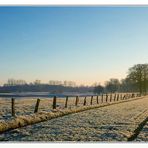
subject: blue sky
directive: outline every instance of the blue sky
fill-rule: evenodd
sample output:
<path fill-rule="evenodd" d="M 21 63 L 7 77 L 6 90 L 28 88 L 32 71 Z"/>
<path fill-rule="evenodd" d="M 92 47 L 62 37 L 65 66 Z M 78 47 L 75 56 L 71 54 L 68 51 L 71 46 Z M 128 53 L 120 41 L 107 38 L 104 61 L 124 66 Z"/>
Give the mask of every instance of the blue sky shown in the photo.
<path fill-rule="evenodd" d="M 0 7 L 0 84 L 6 82 L 8 78 L 23 79 L 29 82 L 39 78 L 43 82 L 47 82 L 50 80 L 71 80 L 75 81 L 79 84 L 91 84 L 95 82 L 100 82 L 102 83 L 110 78 L 123 78 L 127 75 L 128 68 L 138 63 L 147 63 L 148 55 L 148 7 L 98 7 L 55 7 Z"/>

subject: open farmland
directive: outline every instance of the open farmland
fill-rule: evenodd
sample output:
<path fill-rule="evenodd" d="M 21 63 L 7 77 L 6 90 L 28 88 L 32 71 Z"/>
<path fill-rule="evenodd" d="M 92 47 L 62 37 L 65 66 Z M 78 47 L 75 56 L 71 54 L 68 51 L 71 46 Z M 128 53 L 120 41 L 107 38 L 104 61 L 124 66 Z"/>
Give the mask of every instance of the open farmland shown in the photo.
<path fill-rule="evenodd" d="M 4 133 L 0 135 L 1 141 L 127 141 L 129 137 L 133 135 L 136 129 L 143 120 L 147 118 L 148 114 L 148 108 L 147 110 L 148 102 L 148 97 L 146 97 L 128 102 L 124 102 L 119 104 L 112 105 L 94 109 L 72 114 L 65 116 L 53 119 L 43 122 L 25 127 L 12 130 Z M 140 141 L 137 139 L 142 139 L 141 141 L 148 141 L 147 132 L 147 125 L 145 125 L 138 136 L 134 140 Z"/>
<path fill-rule="evenodd" d="M 19 99 L 15 99 L 15 108 L 16 116 L 23 115 L 29 115 L 33 113 L 34 113 L 35 106 L 37 101 L 37 98 L 17 98 Z M 0 112 L 0 120 L 12 118 L 11 115 L 11 98 L 0 98 L 0 105 L 1 103 Z M 40 102 L 38 110 L 40 112 L 42 111 L 51 112 L 53 108 L 52 106 L 53 100 L 52 98 L 40 98 Z M 65 98 L 57 98 L 56 102 L 57 106 L 57 110 L 60 110 L 65 108 Z M 75 107 L 75 105 L 76 97 L 69 97 L 68 99 L 67 108 L 70 109 Z M 79 97 L 79 101 L 77 107 L 83 106 L 84 101 L 84 97 Z M 90 105 L 91 97 L 87 97 L 86 104 L 86 106 L 88 106 Z M 92 105 L 95 105 L 96 103 L 96 97 L 94 97 L 93 100 Z M 99 100 L 98 103 L 101 103 L 101 96 L 99 96 Z M 104 98 L 103 103 L 107 103 L 105 101 L 105 95 L 103 96 Z"/>
<path fill-rule="evenodd" d="M 37 101 L 37 98 L 25 97 L 21 98 L 19 98 L 15 99 L 15 110 L 16 116 L 23 115 L 29 115 L 33 113 L 34 113 L 35 106 Z M 106 94 L 98 96 L 98 104 L 105 104 L 109 102 L 114 102 L 130 98 L 132 94 L 121 93 L 123 94 L 115 94 L 108 94 L 106 100 Z M 11 118 L 11 98 L 0 98 L 0 105 L 1 103 L 0 112 L 0 120 L 7 119 Z M 48 112 L 52 111 L 53 107 L 53 99 L 51 98 L 46 98 L 42 97 L 41 99 L 40 97 L 40 102 L 39 106 L 38 111 L 39 112 L 43 111 Z M 84 105 L 85 96 L 80 96 L 78 102 L 76 106 L 76 97 L 69 97 L 68 100 L 67 104 L 67 108 L 70 109 L 74 108 L 75 106 L 80 107 Z M 56 100 L 56 109 L 59 110 L 64 109 L 65 107 L 66 98 L 61 98 L 57 97 Z M 97 103 L 97 96 L 93 96 L 92 103 L 91 105 L 91 96 L 87 96 L 85 106 L 96 105 Z M 126 97 L 128 98 L 123 98 Z M 137 95 L 136 93 L 135 95 Z"/>

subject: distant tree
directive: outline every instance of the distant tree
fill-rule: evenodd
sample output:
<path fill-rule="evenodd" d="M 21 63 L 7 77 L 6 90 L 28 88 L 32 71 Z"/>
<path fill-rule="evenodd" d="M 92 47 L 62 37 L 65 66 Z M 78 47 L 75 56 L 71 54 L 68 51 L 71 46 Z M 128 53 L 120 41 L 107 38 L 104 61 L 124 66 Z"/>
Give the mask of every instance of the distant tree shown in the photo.
<path fill-rule="evenodd" d="M 106 82 L 105 87 L 106 91 L 109 92 L 113 93 L 117 91 L 118 91 L 119 87 L 120 87 L 120 83 L 118 79 L 113 78 L 111 79 L 110 80 Z"/>
<path fill-rule="evenodd" d="M 34 83 L 34 85 L 40 85 L 41 84 L 41 80 L 35 80 Z"/>
<path fill-rule="evenodd" d="M 92 91 L 96 94 L 100 94 L 104 92 L 104 87 L 100 85 L 94 87 L 94 91 Z"/>
<path fill-rule="evenodd" d="M 18 80 L 12 79 L 8 79 L 7 83 L 3 85 L 8 86 L 12 86 L 23 85 L 27 84 L 25 80 Z"/>

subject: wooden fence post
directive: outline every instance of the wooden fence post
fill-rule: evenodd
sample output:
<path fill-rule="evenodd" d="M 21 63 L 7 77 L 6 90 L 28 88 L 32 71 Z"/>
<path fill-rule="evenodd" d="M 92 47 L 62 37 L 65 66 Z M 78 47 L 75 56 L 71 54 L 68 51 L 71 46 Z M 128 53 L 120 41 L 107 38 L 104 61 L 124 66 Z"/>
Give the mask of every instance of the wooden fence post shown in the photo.
<path fill-rule="evenodd" d="M 41 99 L 37 99 L 37 101 L 35 107 L 34 113 L 37 113 L 38 111 L 40 100 Z"/>
<path fill-rule="evenodd" d="M 106 93 L 106 103 L 108 100 L 108 95 Z"/>
<path fill-rule="evenodd" d="M 97 96 L 96 100 L 97 98 L 97 104 L 99 104 L 98 95 Z"/>
<path fill-rule="evenodd" d="M 112 100 L 112 94 L 110 94 L 110 103 Z"/>
<path fill-rule="evenodd" d="M 119 99 L 119 94 L 117 94 L 117 102 Z"/>
<path fill-rule="evenodd" d="M 53 109 L 56 109 L 56 96 L 54 96 L 53 99 Z"/>
<path fill-rule="evenodd" d="M 101 102 L 102 104 L 103 102 L 103 95 L 102 93 Z"/>
<path fill-rule="evenodd" d="M 67 108 L 68 102 L 68 96 L 66 96 L 65 107 L 66 108 Z"/>
<path fill-rule="evenodd" d="M 116 93 L 114 96 L 114 102 L 116 99 Z"/>
<path fill-rule="evenodd" d="M 123 97 L 123 101 L 125 98 L 125 94 Z"/>
<path fill-rule="evenodd" d="M 133 92 L 133 97 L 134 99 L 135 95 Z"/>
<path fill-rule="evenodd" d="M 92 106 L 93 102 L 93 96 L 91 96 L 91 101 L 90 103 Z"/>
<path fill-rule="evenodd" d="M 83 103 L 84 107 L 86 104 L 86 96 L 84 99 L 84 105 Z"/>
<path fill-rule="evenodd" d="M 76 97 L 75 106 L 77 106 L 79 101 L 79 99 L 77 95 Z"/>
<path fill-rule="evenodd" d="M 12 97 L 11 102 L 12 114 L 13 118 L 15 115 L 15 99 L 13 98 Z"/>

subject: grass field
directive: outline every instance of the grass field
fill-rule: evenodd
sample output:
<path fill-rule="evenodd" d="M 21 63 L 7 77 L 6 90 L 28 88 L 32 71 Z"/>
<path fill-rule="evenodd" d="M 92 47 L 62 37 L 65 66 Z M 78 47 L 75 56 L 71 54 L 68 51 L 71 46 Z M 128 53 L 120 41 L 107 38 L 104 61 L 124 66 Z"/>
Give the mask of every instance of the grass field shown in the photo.
<path fill-rule="evenodd" d="M 93 109 L 81 112 L 68 115 L 43 122 L 25 127 L 12 130 L 4 133 L 0 135 L 1 141 L 85 141 L 126 141 L 134 132 L 134 131 L 139 125 L 148 115 L 148 98 L 147 96 L 142 99 L 140 99 L 113 105 L 100 108 Z M 24 100 L 19 100 L 21 105 L 26 106 L 26 112 L 24 107 L 20 107 L 19 110 L 25 113 L 33 112 L 33 109 L 29 111 L 27 109 L 31 102 L 33 104 L 29 107 L 34 109 L 34 105 L 36 101 L 33 99 L 28 101 L 28 107 Z M 145 125 L 138 136 L 133 141 L 148 141 L 147 130 L 147 125 Z M 48 107 L 48 111 L 52 109 L 51 103 L 49 99 L 45 100 L 41 102 L 43 103 L 39 110 L 43 110 L 44 108 Z M 10 102 L 8 101 L 5 105 L 7 106 Z M 64 102 L 62 101 L 59 103 L 64 104 Z M 43 105 L 45 102 L 45 106 Z"/>
<path fill-rule="evenodd" d="M 34 113 L 35 103 L 36 105 L 37 98 L 17 98 L 19 99 L 15 99 L 15 107 L 16 115 L 28 115 L 32 113 Z M 0 98 L 0 106 L 1 104 L 0 111 L 0 120 L 7 119 L 11 117 L 11 98 Z M 52 110 L 52 106 L 53 100 L 52 98 L 40 98 L 39 112 L 42 111 L 46 111 L 48 112 Z M 65 102 L 66 98 L 57 98 L 57 109 L 64 109 L 65 105 Z M 76 97 L 69 97 L 68 100 L 68 107 L 66 107 L 70 109 L 74 107 L 75 107 L 75 103 Z M 84 97 L 79 97 L 79 102 L 77 107 L 79 107 L 83 106 L 84 101 Z M 87 96 L 86 102 L 86 106 L 89 106 L 91 101 L 91 97 Z M 95 105 L 97 104 L 96 95 L 95 97 L 94 95 L 92 104 Z M 99 104 L 101 104 L 102 102 L 102 96 L 98 96 Z M 106 95 L 103 95 L 103 103 L 107 103 L 106 102 Z M 112 94 L 112 102 L 114 99 L 114 94 Z M 108 103 L 110 100 L 110 96 L 108 96 Z M 123 93 L 122 95 L 124 95 Z"/>

